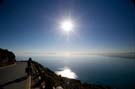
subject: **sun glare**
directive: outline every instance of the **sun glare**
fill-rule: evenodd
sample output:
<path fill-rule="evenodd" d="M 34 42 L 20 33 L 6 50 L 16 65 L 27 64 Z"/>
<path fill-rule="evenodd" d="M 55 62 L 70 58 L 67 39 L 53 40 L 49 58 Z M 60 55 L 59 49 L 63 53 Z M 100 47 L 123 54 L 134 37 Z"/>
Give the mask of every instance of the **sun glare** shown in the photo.
<path fill-rule="evenodd" d="M 57 76 L 58 75 L 62 75 L 60 76 L 69 78 L 73 79 L 76 79 L 77 77 L 77 76 L 74 72 L 70 71 L 72 70 L 68 68 L 64 68 L 60 71 L 56 71 Z"/>

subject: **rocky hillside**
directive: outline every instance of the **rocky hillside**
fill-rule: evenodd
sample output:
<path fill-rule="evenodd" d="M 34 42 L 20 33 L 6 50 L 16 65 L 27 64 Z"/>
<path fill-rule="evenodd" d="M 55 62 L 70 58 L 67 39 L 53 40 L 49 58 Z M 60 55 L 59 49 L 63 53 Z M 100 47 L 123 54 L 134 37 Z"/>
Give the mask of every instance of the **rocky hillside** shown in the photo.
<path fill-rule="evenodd" d="M 16 59 L 15 61 L 15 54 L 13 52 L 9 51 L 6 49 L 1 49 L 0 47 L 0 67 L 3 66 L 9 65 L 15 63 Z"/>
<path fill-rule="evenodd" d="M 99 85 L 89 84 L 80 83 L 82 82 L 79 80 L 66 78 L 61 76 L 56 75 L 54 72 L 47 68 L 36 62 L 31 63 L 34 64 L 34 68 L 36 71 L 35 70 L 36 76 L 33 77 L 34 82 L 33 83 L 32 89 L 35 89 L 37 87 L 39 88 L 40 86 L 40 89 L 44 89 L 41 87 L 45 87 L 45 89 L 112 89 L 111 87 Z M 44 85 L 46 86 L 41 86 Z"/>

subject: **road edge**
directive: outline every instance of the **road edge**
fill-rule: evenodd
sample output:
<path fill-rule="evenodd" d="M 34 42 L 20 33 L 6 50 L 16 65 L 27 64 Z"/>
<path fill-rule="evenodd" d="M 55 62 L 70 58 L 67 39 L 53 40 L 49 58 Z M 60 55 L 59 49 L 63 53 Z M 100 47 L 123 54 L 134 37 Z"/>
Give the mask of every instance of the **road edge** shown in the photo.
<path fill-rule="evenodd" d="M 3 69 L 15 66 L 17 64 L 15 63 L 7 66 L 0 67 L 0 70 Z"/>

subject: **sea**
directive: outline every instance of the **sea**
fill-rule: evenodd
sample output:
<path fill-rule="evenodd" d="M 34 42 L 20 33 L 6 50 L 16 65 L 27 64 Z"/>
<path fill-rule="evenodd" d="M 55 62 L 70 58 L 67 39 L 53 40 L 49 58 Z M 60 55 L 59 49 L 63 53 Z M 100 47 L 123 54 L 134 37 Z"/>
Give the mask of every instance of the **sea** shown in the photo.
<path fill-rule="evenodd" d="M 50 69 L 55 72 L 62 71 L 64 71 L 64 68 L 68 68 L 72 75 L 74 74 L 76 79 L 81 80 L 82 83 L 86 83 L 95 84 L 101 85 L 110 86 L 115 89 L 135 89 L 135 59 L 131 59 L 125 58 L 116 57 L 98 56 L 91 56 L 71 57 L 67 57 L 49 56 L 43 57 L 35 56 L 30 58 L 40 63 L 44 66 L 49 68 Z M 17 59 L 18 60 L 28 60 L 29 57 L 18 56 Z"/>

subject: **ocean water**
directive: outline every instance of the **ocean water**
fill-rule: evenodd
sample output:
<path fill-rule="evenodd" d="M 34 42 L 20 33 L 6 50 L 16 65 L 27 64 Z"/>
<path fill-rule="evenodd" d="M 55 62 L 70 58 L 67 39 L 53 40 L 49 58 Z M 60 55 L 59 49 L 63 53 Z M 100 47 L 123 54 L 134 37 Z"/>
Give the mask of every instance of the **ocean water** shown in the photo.
<path fill-rule="evenodd" d="M 87 57 L 89 56 L 85 57 L 32 57 L 32 59 L 40 63 L 46 67 L 54 71 L 58 71 L 63 68 L 63 69 L 66 68 L 70 69 L 77 77 L 75 77 L 83 82 L 94 84 L 106 85 L 110 86 L 114 88 L 121 89 L 135 89 L 135 61 L 134 59 L 130 59 L 114 57 L 96 56 Z M 17 60 L 26 60 L 29 58 L 27 57 L 17 57 Z"/>

